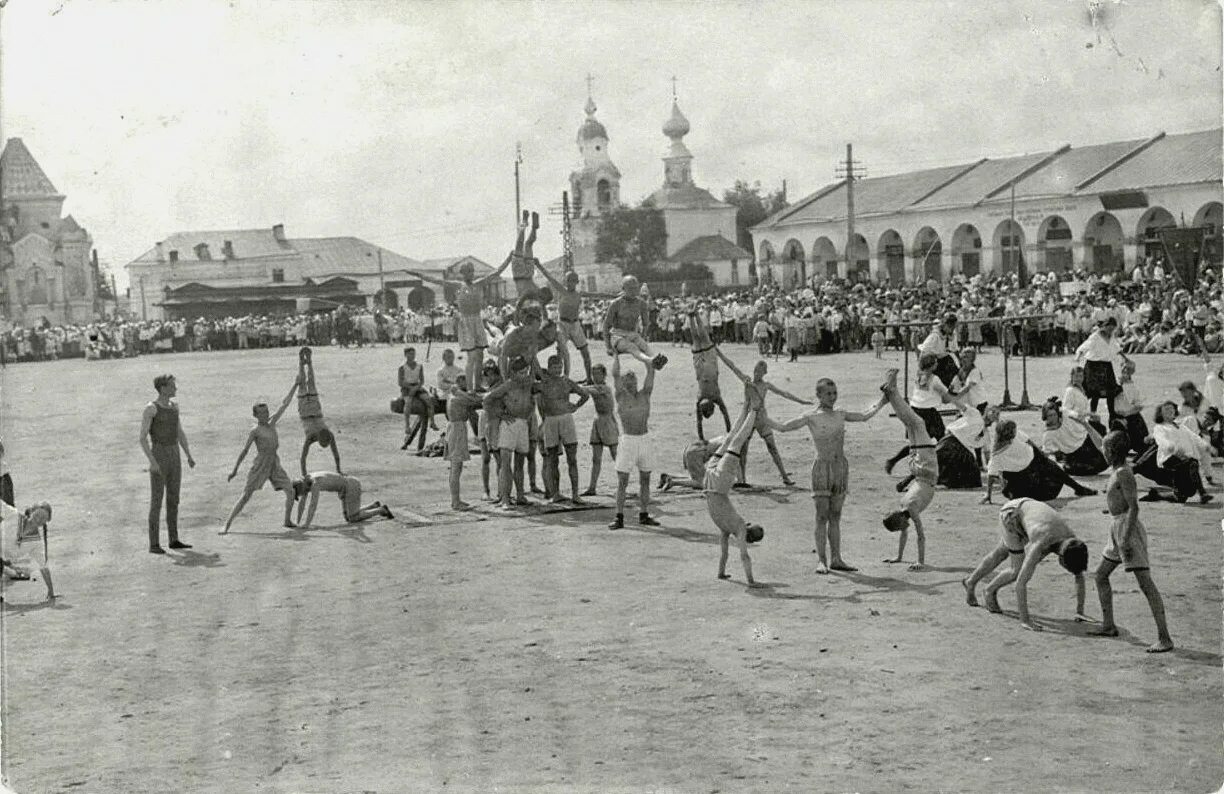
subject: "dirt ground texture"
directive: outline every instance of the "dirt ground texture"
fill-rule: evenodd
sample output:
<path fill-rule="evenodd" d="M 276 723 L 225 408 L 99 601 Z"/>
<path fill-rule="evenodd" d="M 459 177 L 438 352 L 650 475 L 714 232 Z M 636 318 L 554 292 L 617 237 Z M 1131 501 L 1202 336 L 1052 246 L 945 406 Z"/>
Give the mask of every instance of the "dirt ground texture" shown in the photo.
<path fill-rule="evenodd" d="M 1142 651 L 1155 637 L 1151 615 L 1131 575 L 1113 575 L 1120 640 L 1091 638 L 1073 618 L 1073 580 L 1049 557 L 1030 585 L 1031 610 L 1048 630 L 1038 634 L 1020 629 L 1012 588 L 1002 591 L 1003 617 L 965 606 L 959 581 L 997 542 L 997 507 L 978 505 L 980 492 L 939 491 L 928 514 L 927 572 L 881 562 L 897 548 L 879 520 L 898 500 L 882 460 L 903 442 L 901 425 L 886 412 L 846 432 L 853 483 L 843 522 L 845 556 L 860 572 L 816 576 L 811 495 L 803 488 L 784 490 L 759 438 L 751 443 L 749 479 L 771 490 L 732 496 L 742 513 L 766 526 L 765 541 L 751 549 L 755 575 L 769 586 L 749 591 L 733 551 L 728 582 L 716 580 L 718 538 L 699 495 L 665 493 L 653 510 L 662 527 L 636 527 L 609 532 L 610 509 L 510 518 L 449 514 L 445 462 L 401 453 L 402 419 L 387 412 L 401 352 L 386 348 L 315 351 L 321 400 L 350 472 L 398 514 L 396 520 L 343 527 L 337 499 L 323 497 L 315 530 L 283 530 L 280 494 L 259 492 L 226 538 L 216 535 L 246 476 L 225 480 L 247 432 L 255 398 L 279 401 L 295 376 L 296 352 L 290 349 L 11 366 L 3 372 L 3 435 L 20 505 L 45 498 L 55 505 L 49 549 L 60 600 L 44 605 L 42 583 L 9 583 L 3 615 L 3 757 L 6 782 L 17 792 L 814 791 L 1213 791 L 1224 781 L 1221 681 L 1221 509 L 1214 505 L 1143 504 L 1156 582 L 1164 595 L 1176 652 L 1156 657 Z M 184 423 L 198 466 L 184 471 L 181 534 L 195 549 L 158 558 L 146 552 L 147 466 L 137 444 L 141 411 L 162 371 L 177 375 Z M 772 381 L 809 397 L 819 376 L 838 380 L 841 408 L 870 405 L 891 355 L 846 354 L 769 363 Z M 687 349 L 662 346 L 673 360 L 659 376 L 652 421 L 661 461 L 680 474 L 680 450 L 694 434 L 692 367 Z M 1203 370 L 1192 358 L 1141 356 L 1137 380 L 1151 405 Z M 1109 527 L 1100 496 L 1068 500 L 1063 510 L 1097 562 Z M 1029 395 L 1035 400 L 1063 391 L 1070 359 L 1030 361 Z M 804 487 L 813 452 L 805 431 L 778 437 L 787 468 Z M 295 474 L 302 430 L 292 406 L 280 427 L 282 461 Z M 994 400 L 1002 393 L 1002 358 L 996 349 L 979 359 Z M 464 497 L 479 500 L 479 470 L 475 460 L 463 472 Z M 585 485 L 590 407 L 577 414 Z M 781 420 L 802 409 L 771 395 L 769 413 Z M 743 392 L 724 369 L 722 388 L 735 412 Z M 748 371 L 756 352 L 736 345 L 729 354 Z M 1030 411 L 1013 415 L 1034 435 L 1040 418 Z M 608 505 L 614 474 L 605 463 L 601 504 Z M 330 455 L 315 450 L 311 469 L 331 468 Z M 431 380 L 442 359 L 436 346 L 426 367 Z M 1087 611 L 1100 614 L 1090 579 Z M 1019 362 L 1014 362 L 1012 395 L 1019 398 Z"/>

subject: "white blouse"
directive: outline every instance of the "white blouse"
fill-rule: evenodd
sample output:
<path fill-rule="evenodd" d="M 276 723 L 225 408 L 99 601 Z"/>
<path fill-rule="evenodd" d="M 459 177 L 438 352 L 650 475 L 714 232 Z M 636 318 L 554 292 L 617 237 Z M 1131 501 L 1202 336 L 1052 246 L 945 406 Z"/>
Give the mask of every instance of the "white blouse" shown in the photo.
<path fill-rule="evenodd" d="M 984 423 L 980 412 L 970 406 L 963 409 L 960 416 L 946 426 L 946 430 L 950 433 L 968 449 L 981 448 L 985 441 L 984 434 Z"/>
<path fill-rule="evenodd" d="M 1043 432 L 1042 448 L 1048 454 L 1060 453 L 1071 454 L 1078 450 L 1084 443 L 1087 436 L 1087 429 L 1081 425 L 1065 418 L 1060 426 L 1053 430 L 1048 429 Z"/>
<path fill-rule="evenodd" d="M 967 393 L 969 404 L 975 406 L 987 401 L 980 369 L 975 366 L 963 380 L 959 373 L 953 378 L 953 390 L 959 393 Z"/>
<path fill-rule="evenodd" d="M 1064 393 L 1062 408 L 1063 416 L 1070 415 L 1086 420 L 1092 413 L 1089 400 L 1085 394 L 1080 388 L 1073 386 L 1068 386 Z"/>
<path fill-rule="evenodd" d="M 1105 362 L 1112 363 L 1120 358 L 1120 345 L 1116 336 L 1107 340 L 1099 331 L 1094 331 L 1087 338 L 1076 350 L 1076 361 Z"/>
<path fill-rule="evenodd" d="M 919 381 L 916 380 L 910 402 L 912 408 L 940 408 L 943 403 L 943 397 L 947 395 L 947 390 L 940 379 L 932 374 L 929 378 L 925 387 L 919 385 Z"/>
<path fill-rule="evenodd" d="M 1018 430 L 1016 439 L 1005 447 L 992 453 L 987 468 L 987 476 L 998 476 L 1004 473 L 1016 472 L 1021 471 L 1030 465 L 1035 455 L 1034 451 L 1027 438 L 1021 438 L 1021 434 Z"/>
<path fill-rule="evenodd" d="M 1165 422 L 1154 426 L 1152 434 L 1157 446 L 1157 466 L 1163 466 L 1170 457 L 1178 456 L 1197 460 L 1201 445 L 1206 443 L 1201 438 L 1185 428 Z"/>

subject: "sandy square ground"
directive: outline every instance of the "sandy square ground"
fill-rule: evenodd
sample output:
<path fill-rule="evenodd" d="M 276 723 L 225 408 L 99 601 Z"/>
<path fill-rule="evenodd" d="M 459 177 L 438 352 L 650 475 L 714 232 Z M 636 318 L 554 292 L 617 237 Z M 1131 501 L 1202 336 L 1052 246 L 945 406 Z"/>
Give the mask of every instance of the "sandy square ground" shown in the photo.
<path fill-rule="evenodd" d="M 9 583 L 3 613 L 3 750 L 5 779 L 17 792 L 816 791 L 1210 791 L 1224 780 L 1221 692 L 1221 509 L 1213 506 L 1144 504 L 1155 579 L 1164 596 L 1177 651 L 1160 657 L 1143 654 L 1155 631 L 1138 586 L 1120 570 L 1114 576 L 1121 640 L 1094 639 L 1073 621 L 1073 580 L 1049 558 L 1031 584 L 1031 608 L 1048 630 L 1036 635 L 1018 627 L 1011 589 L 1004 591 L 1005 617 L 966 607 L 959 581 L 997 541 L 997 507 L 978 505 L 979 492 L 939 492 L 928 514 L 928 572 L 883 563 L 897 543 L 879 524 L 897 497 L 881 463 L 902 441 L 901 425 L 887 414 L 847 430 L 853 489 L 843 522 L 845 554 L 860 572 L 818 577 L 812 547 L 813 509 L 805 488 L 783 489 L 759 439 L 752 443 L 749 478 L 772 489 L 734 496 L 742 512 L 767 528 L 751 557 L 764 589 L 748 591 L 733 553 L 730 583 L 716 580 L 717 538 L 700 497 L 666 493 L 653 511 L 664 526 L 607 531 L 610 509 L 511 518 L 448 514 L 445 463 L 402 453 L 402 419 L 389 413 L 399 349 L 316 350 L 320 393 L 349 471 L 398 518 L 345 527 L 335 498 L 322 500 L 315 530 L 281 528 L 279 494 L 258 493 L 228 538 L 216 535 L 245 478 L 224 479 L 245 438 L 254 399 L 280 400 L 296 373 L 294 349 L 18 365 L 3 371 L 3 433 L 19 505 L 46 498 L 56 506 L 49 548 L 60 600 L 47 606 L 40 583 Z M 181 533 L 194 549 L 160 558 L 146 553 L 147 473 L 136 437 L 153 376 L 165 370 L 178 376 L 183 419 L 199 466 L 184 473 Z M 771 380 L 807 397 L 821 375 L 837 379 L 844 409 L 872 403 L 886 361 L 860 353 L 769 364 Z M 693 375 L 687 349 L 663 347 L 673 360 L 660 376 L 652 422 L 660 456 L 674 472 L 693 430 Z M 1187 357 L 1141 357 L 1138 380 L 1151 405 L 1203 370 Z M 1109 532 L 1101 496 L 1066 501 L 1064 511 L 1097 560 Z M 1069 361 L 1031 361 L 1029 395 L 1037 401 L 1064 388 Z M 798 432 L 780 438 L 785 463 L 802 487 L 812 458 L 810 440 Z M 293 407 L 280 425 L 282 460 L 294 474 L 302 432 Z M 1002 358 L 993 350 L 980 359 L 993 397 L 1001 394 Z M 479 498 L 478 465 L 464 469 L 465 498 Z M 771 415 L 793 417 L 801 408 L 771 396 Z M 722 386 L 734 411 L 741 391 L 725 371 Z M 747 370 L 756 354 L 738 346 L 730 354 Z M 583 442 L 593 414 L 588 407 L 576 416 Z M 1037 433 L 1038 415 L 1016 414 L 1023 428 Z M 331 468 L 329 455 L 315 451 L 311 468 Z M 607 464 L 601 486 L 606 506 L 613 479 Z M 584 481 L 590 448 L 580 445 Z M 1089 612 L 1100 613 L 1090 582 Z M 427 371 L 442 364 L 436 347 Z"/>

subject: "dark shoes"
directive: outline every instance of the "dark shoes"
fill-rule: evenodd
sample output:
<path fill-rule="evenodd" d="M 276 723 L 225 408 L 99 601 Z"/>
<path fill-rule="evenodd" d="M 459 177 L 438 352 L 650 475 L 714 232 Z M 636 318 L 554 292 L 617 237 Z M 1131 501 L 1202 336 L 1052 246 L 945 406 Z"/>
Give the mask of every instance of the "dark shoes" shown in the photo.
<path fill-rule="evenodd" d="M 657 371 L 663 369 L 668 362 L 668 357 L 661 353 L 656 355 L 652 361 L 653 368 Z"/>
<path fill-rule="evenodd" d="M 660 522 L 650 517 L 648 513 L 643 512 L 639 514 L 638 524 L 644 526 L 660 526 Z"/>
<path fill-rule="evenodd" d="M 171 541 L 168 545 L 169 548 L 179 550 L 184 549 L 188 549 L 192 548 L 192 545 L 176 540 L 175 541 Z"/>
<path fill-rule="evenodd" d="M 624 528 L 624 518 L 622 513 L 617 513 L 613 521 L 609 523 L 608 528 L 611 530 L 616 530 Z"/>

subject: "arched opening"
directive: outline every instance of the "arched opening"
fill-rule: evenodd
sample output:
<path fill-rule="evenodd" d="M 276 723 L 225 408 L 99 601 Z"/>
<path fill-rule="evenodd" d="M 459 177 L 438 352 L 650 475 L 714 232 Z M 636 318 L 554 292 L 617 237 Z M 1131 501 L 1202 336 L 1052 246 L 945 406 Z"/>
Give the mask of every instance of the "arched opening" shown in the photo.
<path fill-rule="evenodd" d="M 435 294 L 432 289 L 424 286 L 417 286 L 410 291 L 407 298 L 407 307 L 413 311 L 420 311 L 432 307 L 435 303 Z"/>
<path fill-rule="evenodd" d="M 25 281 L 25 293 L 26 303 L 39 305 L 48 303 L 48 292 L 46 275 L 40 267 L 32 266 L 27 270 Z"/>
<path fill-rule="evenodd" d="M 950 265 L 952 273 L 959 273 L 968 278 L 978 275 L 981 271 L 981 256 L 982 240 L 979 231 L 971 224 L 962 224 L 955 231 L 953 235 L 950 253 Z"/>
<path fill-rule="evenodd" d="M 1083 237 L 1085 267 L 1095 273 L 1109 273 L 1118 272 L 1123 269 L 1123 234 L 1121 224 L 1115 216 L 1107 212 L 1099 212 L 1088 220 Z"/>
<path fill-rule="evenodd" d="M 864 236 L 856 233 L 847 246 L 847 279 L 852 283 L 862 283 L 870 280 L 870 248 Z"/>
<path fill-rule="evenodd" d="M 774 249 L 770 242 L 766 241 L 762 241 L 759 250 L 759 261 L 763 263 L 766 262 L 770 262 L 774 259 L 775 255 Z"/>
<path fill-rule="evenodd" d="M 1044 262 L 1044 270 L 1054 273 L 1066 272 L 1073 268 L 1072 231 L 1065 218 L 1055 215 L 1046 218 L 1039 227 L 1038 240 Z"/>
<path fill-rule="evenodd" d="M 878 273 L 882 278 L 886 278 L 891 285 L 898 286 L 905 283 L 905 247 L 902 238 L 895 230 L 889 229 L 880 236 L 877 247 L 878 265 Z"/>
<path fill-rule="evenodd" d="M 609 209 L 612 203 L 612 196 L 610 183 L 605 179 L 600 179 L 597 183 L 596 187 L 598 208 L 602 211 Z"/>
<path fill-rule="evenodd" d="M 994 259 L 993 264 L 995 271 L 1004 274 L 1017 273 L 1024 256 L 1023 249 L 1025 243 L 1023 230 L 1018 223 L 1009 219 L 1003 221 L 997 226 L 993 236 Z"/>
<path fill-rule="evenodd" d="M 942 281 L 942 243 L 936 231 L 930 227 L 924 227 L 918 233 L 915 239 L 913 253 L 915 261 L 915 273 L 916 279 L 921 273 L 921 280 L 926 281 L 933 280 L 937 282 Z"/>
<path fill-rule="evenodd" d="M 398 309 L 399 305 L 399 298 L 397 293 L 392 289 L 383 289 L 375 294 L 374 299 L 375 306 L 388 310 Z"/>
<path fill-rule="evenodd" d="M 1171 213 L 1162 207 L 1157 206 L 1150 208 L 1143 213 L 1137 225 L 1135 238 L 1139 248 L 1139 256 L 1145 258 L 1149 256 L 1159 259 L 1163 258 L 1164 252 L 1163 244 L 1158 234 L 1158 230 L 1177 226 L 1176 221 Z"/>
<path fill-rule="evenodd" d="M 1221 228 L 1224 223 L 1224 206 L 1219 202 L 1210 202 L 1199 209 L 1194 218 L 1194 227 L 1205 227 L 1204 247 L 1203 252 L 1204 266 L 1213 266 L 1218 269 L 1224 260 L 1224 248 L 1221 244 Z"/>
<path fill-rule="evenodd" d="M 813 273 L 821 275 L 828 279 L 835 279 L 838 274 L 837 268 L 838 264 L 838 259 L 836 247 L 828 237 L 822 237 L 817 239 L 813 245 L 811 259 L 813 266 Z"/>
<path fill-rule="evenodd" d="M 805 250 L 798 240 L 792 238 L 786 242 L 783 250 L 782 259 L 788 263 L 787 270 L 789 271 L 784 278 L 784 284 L 789 285 L 805 284 L 807 279 Z"/>

